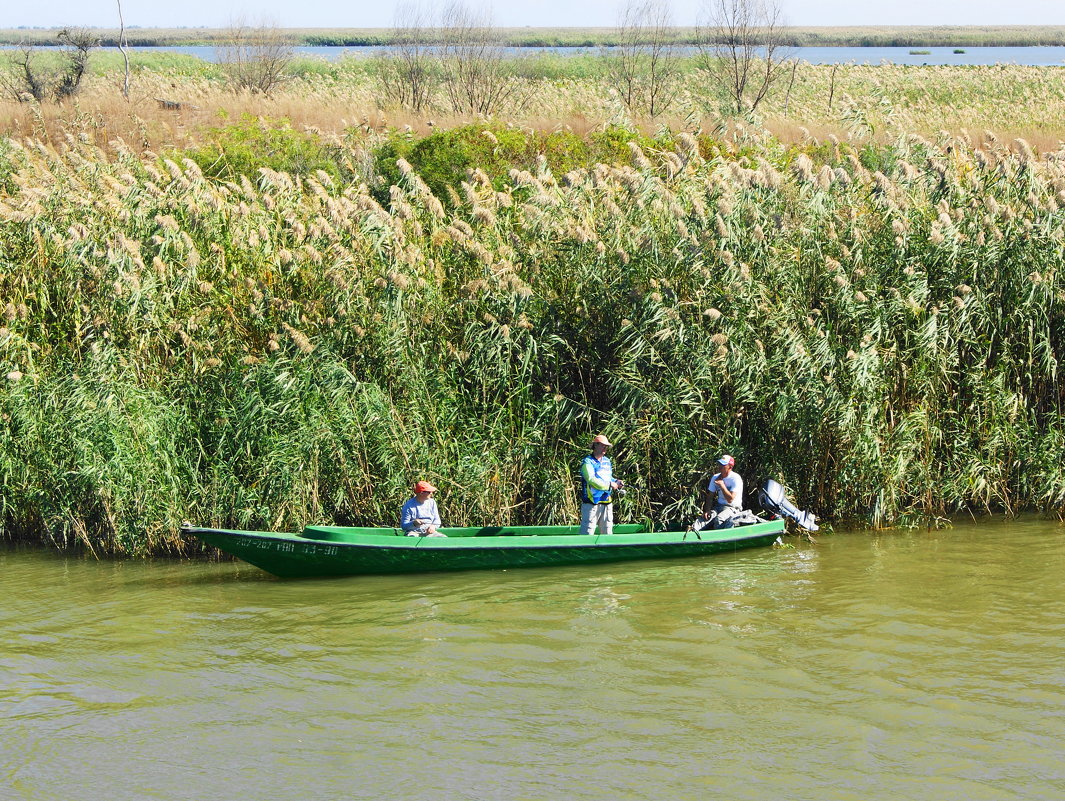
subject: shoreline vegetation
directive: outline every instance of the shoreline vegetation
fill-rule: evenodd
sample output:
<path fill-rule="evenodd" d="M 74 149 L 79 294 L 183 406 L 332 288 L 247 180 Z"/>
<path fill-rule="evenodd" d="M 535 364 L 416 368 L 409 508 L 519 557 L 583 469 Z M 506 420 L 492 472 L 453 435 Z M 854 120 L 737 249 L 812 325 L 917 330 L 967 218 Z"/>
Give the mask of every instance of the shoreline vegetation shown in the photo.
<path fill-rule="evenodd" d="M 794 47 L 814 47 L 835 46 L 860 47 L 1065 46 L 1065 26 L 828 26 L 824 27 L 789 27 L 784 29 L 782 44 Z M 501 28 L 496 29 L 503 45 L 515 47 L 600 47 L 620 44 L 619 35 L 614 27 L 586 28 L 553 27 L 543 28 Z M 291 46 L 377 46 L 394 44 L 397 36 L 390 28 L 286 28 L 278 30 L 284 41 Z M 134 47 L 224 45 L 230 33 L 222 28 L 135 28 L 126 28 L 127 44 Z M 0 45 L 45 45 L 54 43 L 55 28 L 0 28 Z M 693 44 L 697 42 L 696 30 L 690 27 L 671 28 L 671 41 L 676 44 Z M 118 44 L 119 31 L 115 28 L 94 29 L 104 46 L 113 47 Z"/>
<path fill-rule="evenodd" d="M 513 72 L 515 90 L 493 115 L 458 114 L 435 94 L 418 113 L 386 102 L 375 59 L 295 62 L 270 94 L 234 90 L 221 67 L 189 57 L 135 55 L 127 103 L 116 53 L 100 54 L 76 97 L 61 103 L 0 100 L 0 536 L 114 554 L 184 553 L 179 523 L 252 530 L 295 530 L 312 523 L 391 525 L 416 478 L 438 485 L 447 524 L 571 523 L 579 517 L 573 476 L 590 434 L 604 431 L 616 445 L 616 465 L 631 487 L 618 519 L 690 520 L 716 454 L 731 452 L 750 487 L 771 476 L 822 519 L 890 526 L 970 513 L 1065 512 L 1065 385 L 1058 374 L 1065 338 L 1065 147 L 1065 74 L 1053 68 L 801 66 L 767 95 L 757 114 L 725 114 L 705 74 L 689 62 L 667 111 L 650 118 L 625 109 L 596 58 L 541 58 L 535 71 Z"/>

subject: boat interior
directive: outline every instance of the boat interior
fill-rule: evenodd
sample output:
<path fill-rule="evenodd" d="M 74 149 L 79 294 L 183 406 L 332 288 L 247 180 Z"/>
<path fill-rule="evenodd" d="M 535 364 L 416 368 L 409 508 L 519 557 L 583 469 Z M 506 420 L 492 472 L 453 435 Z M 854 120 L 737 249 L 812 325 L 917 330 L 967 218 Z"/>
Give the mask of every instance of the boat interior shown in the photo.
<path fill-rule="evenodd" d="M 553 536 L 580 536 L 580 526 L 573 526 L 491 526 L 469 527 L 445 527 L 440 530 L 449 538 L 462 537 Z M 386 536 L 406 536 L 401 528 L 364 527 L 308 526 L 298 535 L 304 538 L 332 542 L 354 542 L 367 535 Z M 631 534 L 648 532 L 650 528 L 643 523 L 614 525 L 614 534 Z"/>

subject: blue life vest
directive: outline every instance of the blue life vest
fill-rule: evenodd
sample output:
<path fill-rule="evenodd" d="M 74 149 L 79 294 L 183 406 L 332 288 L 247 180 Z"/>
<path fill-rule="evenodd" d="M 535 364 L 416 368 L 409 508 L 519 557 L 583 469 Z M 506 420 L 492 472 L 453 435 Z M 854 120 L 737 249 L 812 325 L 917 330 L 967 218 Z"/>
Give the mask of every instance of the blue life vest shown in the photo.
<path fill-rule="evenodd" d="M 582 488 L 581 499 L 582 503 L 612 503 L 610 484 L 613 480 L 612 469 L 612 464 L 609 458 L 604 456 L 598 461 L 592 454 L 585 456 L 581 464 L 581 474 Z M 606 489 L 599 489 L 592 486 L 589 482 L 589 475 L 595 478 L 598 483 L 606 483 Z"/>

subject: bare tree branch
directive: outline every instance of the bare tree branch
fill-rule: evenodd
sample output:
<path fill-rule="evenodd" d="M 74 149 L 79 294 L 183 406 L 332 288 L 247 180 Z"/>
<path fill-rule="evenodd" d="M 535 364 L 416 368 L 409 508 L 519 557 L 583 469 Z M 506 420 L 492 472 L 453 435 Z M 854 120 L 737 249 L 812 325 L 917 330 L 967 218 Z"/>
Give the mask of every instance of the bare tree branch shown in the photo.
<path fill-rule="evenodd" d="M 0 74 L 5 92 L 13 98 L 21 102 L 30 99 L 42 102 L 48 97 L 49 93 L 48 81 L 36 65 L 36 50 L 25 42 L 18 46 L 17 52 L 11 57 L 11 69 Z"/>
<path fill-rule="evenodd" d="M 98 38 L 90 29 L 74 27 L 60 30 L 56 37 L 61 46 L 59 67 L 54 63 L 41 65 L 37 59 L 37 50 L 26 44 L 21 44 L 11 60 L 13 69 L 4 73 L 0 78 L 3 87 L 11 96 L 20 101 L 31 98 L 39 103 L 49 99 L 59 102 L 78 93 L 92 52 L 100 43 Z"/>
<path fill-rule="evenodd" d="M 506 63 L 503 48 L 488 11 L 475 11 L 459 0 L 453 0 L 444 9 L 442 14 L 440 59 L 442 80 L 445 93 L 453 110 L 459 113 L 490 115 L 496 112 L 503 104 L 516 98 L 518 85 Z"/>
<path fill-rule="evenodd" d="M 60 76 L 54 92 L 55 99 L 58 101 L 74 95 L 78 92 L 83 77 L 87 68 L 92 49 L 99 47 L 100 41 L 96 34 L 86 28 L 63 28 L 57 35 L 57 39 L 67 46 L 66 51 L 67 66 Z"/>
<path fill-rule="evenodd" d="M 679 62 L 672 36 L 672 22 L 668 0 L 630 0 L 620 11 L 617 29 L 619 44 L 608 55 L 608 76 L 626 106 L 633 113 L 654 116 L 666 110 L 676 96 L 679 73 Z"/>
<path fill-rule="evenodd" d="M 218 59 L 231 85 L 238 90 L 245 90 L 255 93 L 269 94 L 285 80 L 285 72 L 293 56 L 293 51 L 283 32 L 277 25 L 264 22 L 257 26 L 250 26 L 242 20 L 238 20 L 229 27 L 227 44 L 217 49 Z"/>
<path fill-rule="evenodd" d="M 785 26 L 778 0 L 704 0 L 703 19 L 697 29 L 701 65 L 727 93 L 731 111 L 738 113 L 755 110 L 765 97 L 774 83 L 786 70 L 791 54 L 784 41 Z"/>
<path fill-rule="evenodd" d="M 117 0 L 120 27 L 118 43 L 118 47 L 124 59 L 124 78 L 122 88 L 122 94 L 128 101 L 129 97 L 130 77 L 130 66 L 125 33 L 123 13 L 121 0 Z"/>
<path fill-rule="evenodd" d="M 438 80 L 437 72 L 434 68 L 433 43 L 437 36 L 428 24 L 427 15 L 420 5 L 412 2 L 404 2 L 397 7 L 394 19 L 393 36 L 393 46 L 379 58 L 377 73 L 378 82 L 386 102 L 420 112 L 429 108 Z"/>

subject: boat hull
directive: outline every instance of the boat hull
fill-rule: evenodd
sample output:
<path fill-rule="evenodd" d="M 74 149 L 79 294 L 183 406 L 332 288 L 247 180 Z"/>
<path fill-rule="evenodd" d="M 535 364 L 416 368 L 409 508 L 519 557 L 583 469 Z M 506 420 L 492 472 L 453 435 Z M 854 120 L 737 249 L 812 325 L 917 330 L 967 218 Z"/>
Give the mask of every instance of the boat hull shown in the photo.
<path fill-rule="evenodd" d="M 614 535 L 581 535 L 575 527 L 538 527 L 441 529 L 448 537 L 406 537 L 397 529 L 363 529 L 336 527 L 309 527 L 298 535 L 186 527 L 186 532 L 219 549 L 280 577 L 289 578 L 529 567 L 601 563 L 645 559 L 693 557 L 772 544 L 784 530 L 783 520 L 717 531 L 687 532 L 654 532 L 641 525 L 616 525 Z"/>

